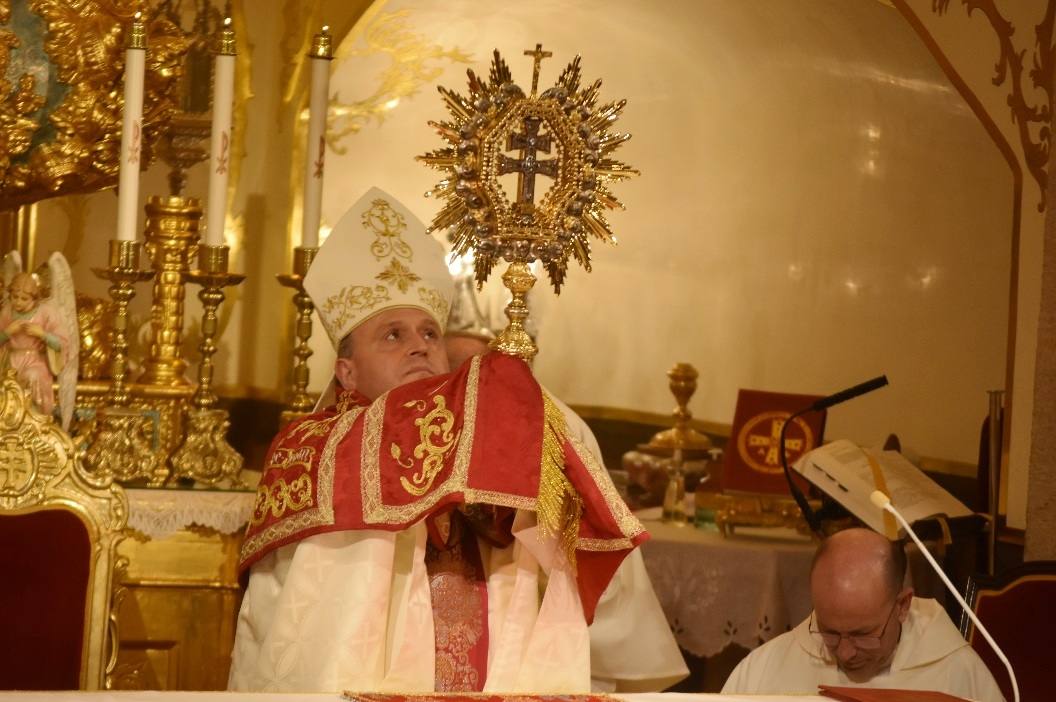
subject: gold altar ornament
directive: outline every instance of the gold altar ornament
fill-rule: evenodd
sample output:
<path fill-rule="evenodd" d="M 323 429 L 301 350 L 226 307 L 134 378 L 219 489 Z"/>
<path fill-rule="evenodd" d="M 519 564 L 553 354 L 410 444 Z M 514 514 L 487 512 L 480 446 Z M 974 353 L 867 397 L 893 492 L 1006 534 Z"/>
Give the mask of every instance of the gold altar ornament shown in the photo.
<path fill-rule="evenodd" d="M 207 485 L 216 485 L 225 481 L 232 488 L 244 487 L 239 477 L 243 462 L 242 456 L 227 442 L 226 434 L 230 424 L 228 411 L 216 408 L 217 398 L 212 389 L 213 371 L 212 356 L 218 351 L 214 340 L 218 330 L 217 310 L 225 298 L 223 288 L 241 283 L 245 275 L 228 273 L 229 247 L 222 245 L 218 246 L 202 245 L 198 248 L 199 268 L 187 274 L 188 281 L 202 286 L 199 295 L 203 308 L 199 349 L 201 356 L 198 375 L 198 387 L 192 399 L 193 408 L 187 412 L 183 442 L 173 454 L 171 461 L 175 478 L 189 478 Z"/>
<path fill-rule="evenodd" d="M 0 7 L 0 120 L 5 126 L 0 138 L 0 210 L 62 194 L 95 191 L 115 184 L 119 168 L 123 99 L 119 86 L 124 69 L 124 51 L 128 41 L 149 41 L 150 50 L 146 55 L 142 144 L 142 162 L 146 164 L 175 107 L 175 91 L 181 75 L 181 58 L 187 46 L 180 29 L 163 16 L 150 14 L 142 25 L 145 35 L 130 37 L 130 21 L 138 3 L 119 3 L 90 0 L 74 3 L 63 0 L 36 0 L 30 3 L 3 3 Z"/>
<path fill-rule="evenodd" d="M 147 217 L 144 248 L 151 260 L 155 274 L 152 299 L 150 352 L 138 382 L 152 385 L 181 386 L 190 383 L 185 375 L 187 363 L 183 357 L 182 344 L 184 317 L 185 279 L 190 267 L 189 262 L 197 251 L 202 210 L 198 198 L 154 197 L 149 198 L 145 208 Z"/>
<path fill-rule="evenodd" d="M 309 380 L 309 368 L 307 362 L 312 353 L 309 343 L 312 332 L 312 314 L 315 306 L 303 286 L 304 277 L 307 273 L 318 251 L 318 247 L 301 247 L 294 248 L 293 272 L 289 274 L 280 274 L 276 276 L 280 284 L 295 291 L 293 300 L 297 313 L 295 325 L 296 344 L 293 353 L 295 359 L 292 380 L 292 396 L 287 409 L 282 413 L 281 422 L 285 424 L 311 411 L 314 401 L 307 389 Z"/>
<path fill-rule="evenodd" d="M 508 65 L 496 49 L 487 81 L 468 70 L 468 94 L 464 96 L 443 87 L 439 89 L 452 120 L 430 123 L 448 145 L 417 158 L 445 175 L 428 195 L 445 199 L 445 205 L 435 217 L 429 231 L 450 230 L 454 256 L 473 251 L 476 282 L 481 286 L 501 258 L 511 264 L 504 281 L 514 294 L 506 313 L 511 323 L 493 345 L 501 351 L 529 359 L 535 354 L 535 345 L 522 326 L 527 315 L 526 295 L 535 280 L 529 264 L 540 260 L 556 293 L 560 293 L 570 256 L 590 271 L 590 237 L 615 242 L 604 210 L 624 208 L 608 187 L 639 172 L 611 156 L 631 135 L 609 131 L 626 105 L 625 99 L 596 107 L 602 81 L 581 87 L 580 57 L 574 58 L 562 72 L 554 86 L 538 94 L 540 62 L 551 55 L 539 45 L 524 54 L 533 58 L 532 88 L 528 95 L 515 83 Z M 515 196 L 511 201 L 502 176 L 517 174 Z M 545 192 L 536 192 L 536 177 L 545 175 L 553 181 Z"/>
<path fill-rule="evenodd" d="M 690 425 L 692 414 L 687 405 L 697 389 L 698 371 L 689 363 L 678 363 L 667 372 L 669 380 L 669 388 L 676 401 L 676 407 L 672 412 L 674 427 L 655 434 L 648 443 L 639 445 L 638 450 L 657 456 L 672 456 L 676 450 L 681 451 L 685 459 L 695 458 L 707 453 L 713 447 L 710 438 L 694 429 Z"/>
<path fill-rule="evenodd" d="M 153 429 L 150 418 L 130 407 L 131 395 L 127 382 L 128 322 L 128 306 L 135 294 L 134 283 L 154 278 L 154 272 L 139 270 L 140 246 L 138 241 L 110 240 L 109 245 L 109 267 L 92 269 L 96 275 L 111 282 L 109 290 L 115 308 L 113 328 L 113 350 L 110 388 L 104 406 L 97 407 L 96 416 L 78 448 L 87 478 L 94 485 L 104 485 L 114 480 L 129 480 L 145 475 L 154 484 L 162 484 L 167 476 L 167 470 L 152 451 Z"/>

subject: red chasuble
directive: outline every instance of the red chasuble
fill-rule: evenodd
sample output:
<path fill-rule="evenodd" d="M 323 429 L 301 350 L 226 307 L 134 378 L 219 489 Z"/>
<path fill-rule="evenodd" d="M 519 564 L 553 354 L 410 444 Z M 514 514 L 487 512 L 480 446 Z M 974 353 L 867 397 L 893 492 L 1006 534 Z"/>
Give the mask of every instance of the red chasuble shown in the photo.
<path fill-rule="evenodd" d="M 606 471 L 577 441 L 567 435 L 563 414 L 548 399 L 522 360 L 496 353 L 472 359 L 455 372 L 399 386 L 371 403 L 353 393 L 342 393 L 336 405 L 284 427 L 271 446 L 241 556 L 240 569 L 246 569 L 271 550 L 313 534 L 345 530 L 376 529 L 398 531 L 458 504 L 486 504 L 536 512 L 541 532 L 558 534 L 576 573 L 579 592 L 587 622 L 592 622 L 596 603 L 624 557 L 649 536 L 618 495 Z"/>

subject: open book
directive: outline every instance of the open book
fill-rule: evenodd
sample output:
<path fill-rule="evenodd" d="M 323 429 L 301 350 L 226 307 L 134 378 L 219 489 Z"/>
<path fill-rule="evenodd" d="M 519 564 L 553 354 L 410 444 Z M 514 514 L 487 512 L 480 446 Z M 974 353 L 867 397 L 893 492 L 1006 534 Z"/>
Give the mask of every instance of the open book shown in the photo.
<path fill-rule="evenodd" d="M 897 530 L 893 517 L 872 504 L 870 497 L 873 490 L 884 491 L 909 523 L 936 516 L 961 517 L 973 514 L 967 507 L 897 452 L 862 448 L 847 440 L 838 440 L 817 448 L 805 455 L 793 465 L 793 469 L 839 503 L 868 526 L 890 538 L 897 538 Z"/>

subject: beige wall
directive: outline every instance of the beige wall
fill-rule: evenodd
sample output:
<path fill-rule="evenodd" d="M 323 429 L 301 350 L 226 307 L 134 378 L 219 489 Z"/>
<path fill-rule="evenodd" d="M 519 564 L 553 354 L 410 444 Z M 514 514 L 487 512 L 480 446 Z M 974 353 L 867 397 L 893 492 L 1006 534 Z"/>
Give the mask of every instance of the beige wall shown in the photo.
<path fill-rule="evenodd" d="M 824 394 L 886 372 L 892 387 L 832 411 L 827 435 L 872 443 L 893 431 L 920 454 L 973 462 L 988 389 L 1004 385 L 1010 265 L 1011 175 L 986 132 L 897 10 L 877 2 L 670 2 L 658 5 L 635 2 L 540 2 L 522 6 L 392 0 L 379 6 L 429 43 L 463 50 L 483 72 L 493 47 L 500 47 L 521 83 L 530 80 L 531 65 L 520 52 L 540 41 L 556 55 L 543 64 L 541 85 L 549 85 L 574 53 L 582 53 L 585 79 L 603 78 L 602 98 L 630 100 L 618 127 L 635 135 L 620 154 L 644 175 L 616 188 L 628 211 L 610 216 L 621 245 L 595 248 L 593 274 L 574 269 L 560 298 L 541 292 L 534 300 L 542 350 L 536 365 L 540 379 L 568 402 L 668 412 L 672 403 L 663 373 L 676 361 L 690 361 L 702 372 L 693 410 L 698 417 L 728 423 L 740 387 Z M 436 176 L 409 158 L 441 144 L 424 123 L 445 115 L 432 83 L 464 91 L 464 65 L 437 60 L 441 75 L 378 121 L 340 141 L 347 153 L 332 158 L 323 214 L 330 223 L 372 182 L 389 189 L 427 221 L 437 204 L 421 197 Z M 379 56 L 352 55 L 334 66 L 333 87 L 347 100 L 372 92 L 379 79 Z"/>
<path fill-rule="evenodd" d="M 965 89 L 978 100 L 979 106 L 998 132 L 994 143 L 1005 142 L 1014 163 L 1000 170 L 1003 174 L 1019 171 L 1023 191 L 1012 201 L 1021 214 L 1016 257 L 1018 275 L 1012 286 L 1014 324 L 1008 373 L 1013 382 L 1000 384 L 1011 391 L 1011 421 L 1007 438 L 1003 498 L 1010 528 L 1025 528 L 1035 380 L 1038 320 L 1040 311 L 1042 246 L 1045 214 L 1040 208 L 1043 188 L 1028 171 L 1028 143 L 1038 143 L 1041 125 L 1030 125 L 1025 139 L 1020 129 L 1025 120 L 1014 120 L 1009 104 L 1014 78 L 1009 74 L 1000 85 L 994 85 L 995 67 L 1000 63 L 1003 51 L 1023 52 L 1024 69 L 1020 81 L 1027 104 L 1049 108 L 1050 102 L 1047 93 L 1033 87 L 1028 74 L 1035 60 L 1036 41 L 1035 26 L 1043 21 L 1048 3 L 1044 0 L 1026 0 L 998 3 L 1000 14 L 1011 24 L 1013 31 L 1004 50 L 998 35 L 983 12 L 969 12 L 953 3 L 944 14 L 933 12 L 931 0 L 907 0 L 902 4 L 908 16 L 919 21 L 924 33 L 933 38 L 937 51 L 949 65 L 949 69 L 963 80 Z"/>

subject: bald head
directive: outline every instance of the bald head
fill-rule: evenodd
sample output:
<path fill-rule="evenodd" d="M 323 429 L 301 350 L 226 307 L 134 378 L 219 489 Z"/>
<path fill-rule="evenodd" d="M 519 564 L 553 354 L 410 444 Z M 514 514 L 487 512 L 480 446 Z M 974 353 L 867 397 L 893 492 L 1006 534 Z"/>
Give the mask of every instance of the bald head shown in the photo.
<path fill-rule="evenodd" d="M 839 532 L 826 539 L 816 552 L 812 566 L 810 586 L 814 610 L 814 625 L 820 636 L 829 638 L 824 644 L 842 671 L 855 683 L 863 683 L 873 678 L 889 666 L 901 635 L 901 625 L 907 617 L 913 594 L 912 588 L 902 588 L 906 567 L 906 559 L 900 543 L 894 543 L 877 533 L 867 529 L 856 528 Z"/>
<path fill-rule="evenodd" d="M 906 571 L 906 557 L 901 542 L 893 542 L 875 531 L 863 528 L 852 528 L 835 533 L 823 541 L 816 552 L 811 567 L 812 584 L 816 579 L 830 585 L 846 584 L 859 590 L 867 582 L 876 584 L 887 597 L 894 597 L 901 591 Z"/>

